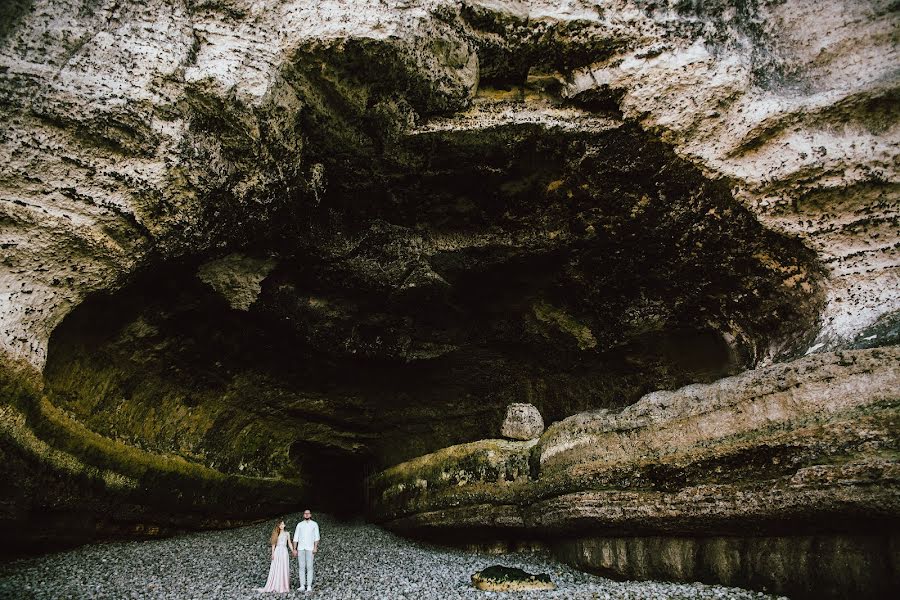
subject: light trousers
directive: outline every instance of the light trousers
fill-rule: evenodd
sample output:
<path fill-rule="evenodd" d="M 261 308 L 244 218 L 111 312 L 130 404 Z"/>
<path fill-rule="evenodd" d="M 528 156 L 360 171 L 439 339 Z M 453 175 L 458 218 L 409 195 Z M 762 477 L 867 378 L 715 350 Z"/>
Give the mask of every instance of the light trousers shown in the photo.
<path fill-rule="evenodd" d="M 313 584 L 314 567 L 313 569 L 314 553 L 310 550 L 298 550 L 298 564 L 300 588 L 303 589 L 308 587 L 311 588 Z"/>

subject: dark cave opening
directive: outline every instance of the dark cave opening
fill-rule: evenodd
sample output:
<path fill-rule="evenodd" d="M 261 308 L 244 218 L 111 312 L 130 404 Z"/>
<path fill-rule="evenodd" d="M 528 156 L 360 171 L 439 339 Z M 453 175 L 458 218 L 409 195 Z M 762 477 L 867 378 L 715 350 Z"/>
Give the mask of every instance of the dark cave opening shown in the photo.
<path fill-rule="evenodd" d="M 344 153 L 322 158 L 331 183 L 317 210 L 288 212 L 272 229 L 228 250 L 151 265 L 116 292 L 88 298 L 54 331 L 44 375 L 50 400 L 91 431 L 149 452 L 170 455 L 232 475 L 303 481 L 307 502 L 330 505 L 343 514 L 359 514 L 365 505 L 366 474 L 451 445 L 498 436 L 506 406 L 516 401 L 534 404 L 548 424 L 596 407 L 619 410 L 651 391 L 715 380 L 753 366 L 763 357 L 797 353 L 816 319 L 822 300 L 819 267 L 801 244 L 763 228 L 731 195 L 724 182 L 711 181 L 653 137 L 630 124 L 604 124 L 597 132 L 547 130 L 528 124 L 411 135 L 376 158 Z"/>
<path fill-rule="evenodd" d="M 83 303 L 54 333 L 45 375 L 51 399 L 98 432 L 151 451 L 169 452 L 235 473 L 295 475 L 294 458 L 276 449 L 270 430 L 296 452 L 327 455 L 325 461 L 344 462 L 354 471 L 357 460 L 380 468 L 447 445 L 494 436 L 506 404 L 520 400 L 537 405 L 549 423 L 590 408 L 625 406 L 647 392 L 675 382 L 713 379 L 738 369 L 741 363 L 716 331 L 685 329 L 645 332 L 607 352 L 583 351 L 568 332 L 543 328 L 525 294 L 526 287 L 545 285 L 528 279 L 528 268 L 491 270 L 486 277 L 457 279 L 459 291 L 424 312 L 415 302 L 358 305 L 332 294 L 330 319 L 309 308 L 310 299 L 327 297 L 321 288 L 310 294 L 297 293 L 305 279 L 277 269 L 250 311 L 237 310 L 196 277 L 197 261 L 187 261 L 149 272 L 115 295 L 99 295 Z M 429 345 L 402 335 L 409 329 L 436 337 Z M 413 312 L 391 316 L 388 310 Z M 167 423 L 168 410 L 178 419 Z"/>
<path fill-rule="evenodd" d="M 339 449 L 324 447 L 301 440 L 290 445 L 289 455 L 309 488 L 308 496 L 304 500 L 308 505 L 300 509 L 310 508 L 314 512 L 326 512 L 339 518 L 354 518 L 365 514 L 368 503 L 367 498 L 368 488 L 366 484 L 368 476 L 374 471 L 374 462 L 371 456 L 364 454 L 355 454 Z"/>

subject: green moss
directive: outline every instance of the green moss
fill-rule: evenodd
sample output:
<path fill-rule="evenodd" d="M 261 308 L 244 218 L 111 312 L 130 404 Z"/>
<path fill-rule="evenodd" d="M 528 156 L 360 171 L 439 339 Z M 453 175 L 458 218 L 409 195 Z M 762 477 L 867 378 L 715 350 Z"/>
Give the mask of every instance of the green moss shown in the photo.
<path fill-rule="evenodd" d="M 384 484 L 421 479 L 435 483 L 442 482 L 446 485 L 456 485 L 465 480 L 494 480 L 509 473 L 517 472 L 527 477 L 529 472 L 528 463 L 528 453 L 535 442 L 511 442 L 503 440 L 480 440 L 480 441 L 452 446 L 391 467 L 374 476 L 372 481 Z"/>
<path fill-rule="evenodd" d="M 0 406 L 0 439 L 7 451 L 11 450 L 58 476 L 79 478 L 89 485 L 98 485 L 102 488 L 118 492 L 137 489 L 137 481 L 114 472 L 95 468 L 85 464 L 70 454 L 54 449 L 40 439 L 27 427 L 25 415 L 13 406 Z"/>
<path fill-rule="evenodd" d="M 554 307 L 545 301 L 541 300 L 532 304 L 532 309 L 535 316 L 541 322 L 554 325 L 564 332 L 572 336 L 578 344 L 579 349 L 584 350 L 597 347 L 597 341 L 592 332 L 586 325 L 580 323 L 563 310 Z"/>
<path fill-rule="evenodd" d="M 531 449 L 537 442 L 514 442 L 503 440 L 482 440 L 449 447 L 395 466 L 374 475 L 368 482 L 373 498 L 373 511 L 377 517 L 394 516 L 451 504 L 463 497 L 472 502 L 504 503 L 509 501 L 514 489 L 520 489 L 529 479 Z"/>
<path fill-rule="evenodd" d="M 113 505 L 123 502 L 149 510 L 161 518 L 170 519 L 173 498 L 177 498 L 177 513 L 184 515 L 194 512 L 222 517 L 230 515 L 242 518 L 283 510 L 304 496 L 304 488 L 301 481 L 231 475 L 197 464 L 178 456 L 155 454 L 106 437 L 90 430 L 58 408 L 44 395 L 40 377 L 30 365 L 8 363 L 0 368 L 0 437 L 6 450 L 36 465 L 40 473 L 4 473 L 5 478 L 23 482 L 35 477 L 71 478 L 73 488 L 66 491 L 68 499 L 102 496 L 102 500 L 91 500 L 91 506 Z M 37 502 L 46 502 L 51 499 L 33 498 Z"/>
<path fill-rule="evenodd" d="M 64 410 L 69 417 L 107 438 L 154 453 L 183 458 L 189 462 L 211 465 L 214 459 L 216 470 L 259 476 L 297 476 L 296 468 L 286 449 L 296 436 L 269 416 L 234 410 L 235 405 L 259 393 L 259 388 L 240 378 L 230 383 L 226 390 L 180 385 L 161 376 L 155 365 L 147 365 L 141 360 L 128 361 L 101 353 L 100 357 L 56 356 L 48 369 L 47 394 L 52 404 Z"/>
<path fill-rule="evenodd" d="M 40 398 L 32 412 L 30 422 L 40 437 L 51 442 L 53 446 L 78 457 L 87 464 L 102 469 L 107 469 L 140 480 L 144 489 L 161 490 L 166 495 L 173 487 L 183 490 L 198 501 L 212 500 L 211 496 L 223 501 L 236 492 L 282 493 L 299 491 L 299 482 L 288 482 L 276 479 L 252 478 L 226 474 L 188 461 L 178 456 L 163 456 L 147 452 L 110 439 L 91 431 L 67 416 L 45 398 Z"/>
<path fill-rule="evenodd" d="M 545 574 L 531 574 L 521 569 L 513 567 L 508 567 L 500 565 L 495 565 L 486 568 L 480 571 L 476 574 L 483 579 L 495 582 L 534 582 L 551 583 L 551 579 L 549 575 Z"/>
<path fill-rule="evenodd" d="M 0 405 L 6 404 L 21 408 L 29 406 L 33 398 L 38 396 L 43 388 L 43 381 L 40 373 L 31 365 L 24 361 L 17 361 L 5 358 L 0 353 Z"/>

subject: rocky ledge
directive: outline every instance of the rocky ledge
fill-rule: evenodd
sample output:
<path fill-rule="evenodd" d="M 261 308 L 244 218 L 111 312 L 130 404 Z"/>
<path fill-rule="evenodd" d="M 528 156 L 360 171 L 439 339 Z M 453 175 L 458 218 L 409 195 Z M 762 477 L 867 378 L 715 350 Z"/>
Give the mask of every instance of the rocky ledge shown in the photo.
<path fill-rule="evenodd" d="M 535 442 L 486 440 L 449 448 L 384 470 L 373 477 L 373 515 L 387 527 L 413 535 L 460 540 L 479 536 L 484 540 L 544 540 L 568 563 L 614 577 L 710 581 L 764 589 L 797 597 L 877 596 L 897 586 L 896 544 L 900 517 L 900 464 L 897 460 L 900 407 L 900 349 L 890 348 L 822 354 L 741 374 L 709 384 L 650 394 L 624 410 L 583 412 L 554 424 Z"/>

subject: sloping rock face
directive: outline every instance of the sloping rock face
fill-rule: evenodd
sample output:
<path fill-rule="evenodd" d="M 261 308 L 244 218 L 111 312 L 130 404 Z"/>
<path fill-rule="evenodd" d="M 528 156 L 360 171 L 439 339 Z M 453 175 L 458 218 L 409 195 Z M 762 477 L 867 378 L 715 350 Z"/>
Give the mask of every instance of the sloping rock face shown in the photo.
<path fill-rule="evenodd" d="M 623 409 L 651 391 L 701 383 L 818 352 L 895 345 L 898 338 L 896 16 L 889 3 L 616 2 L 322 2 L 33 0 L 0 6 L 0 334 L 3 479 L 0 525 L 8 539 L 33 542 L 37 524 L 77 522 L 72 539 L 223 524 L 278 512 L 297 500 L 362 507 L 366 474 L 418 456 L 495 435 L 509 403 L 530 403 L 552 424 L 582 411 Z M 530 461 L 527 471 L 545 473 L 570 450 L 549 451 L 546 465 Z M 594 462 L 572 438 L 572 461 Z M 889 427 L 878 412 L 871 426 Z"/>
<path fill-rule="evenodd" d="M 372 479 L 374 517 L 392 528 L 416 535 L 470 539 L 479 534 L 499 539 L 545 539 L 565 561 L 615 577 L 699 580 L 755 587 L 799 597 L 875 597 L 896 589 L 896 546 L 900 511 L 900 470 L 897 463 L 900 374 L 900 351 L 892 348 L 823 354 L 741 374 L 717 382 L 650 394 L 618 413 L 604 410 L 578 414 L 552 425 L 538 442 L 481 441 L 458 446 L 383 470 Z"/>

